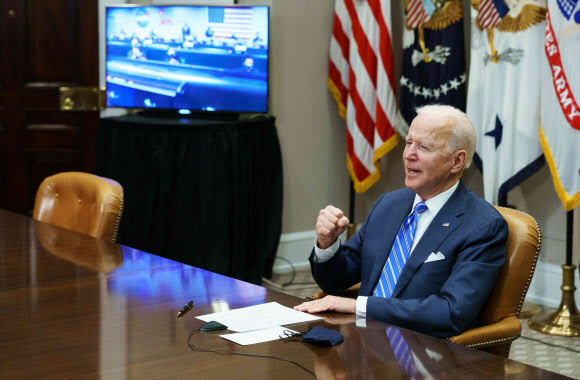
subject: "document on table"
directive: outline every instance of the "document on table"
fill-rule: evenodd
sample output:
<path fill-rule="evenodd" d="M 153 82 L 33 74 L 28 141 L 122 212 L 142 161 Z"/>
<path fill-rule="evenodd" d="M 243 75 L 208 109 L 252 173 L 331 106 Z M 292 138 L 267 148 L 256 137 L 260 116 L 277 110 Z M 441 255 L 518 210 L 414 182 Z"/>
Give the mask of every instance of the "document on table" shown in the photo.
<path fill-rule="evenodd" d="M 281 305 L 276 302 L 272 302 L 259 305 L 199 316 L 195 317 L 206 322 L 212 321 L 216 321 L 227 326 L 229 330 L 237 332 L 243 332 L 280 326 L 313 321 L 322 319 L 322 318 L 292 309 Z"/>
<path fill-rule="evenodd" d="M 236 333 L 220 335 L 220 337 L 241 345 L 248 345 L 270 341 L 280 339 L 280 336 L 283 335 L 284 331 L 289 331 L 293 333 L 297 333 L 298 332 L 293 330 L 280 326 L 270 328 L 245 332 Z"/>

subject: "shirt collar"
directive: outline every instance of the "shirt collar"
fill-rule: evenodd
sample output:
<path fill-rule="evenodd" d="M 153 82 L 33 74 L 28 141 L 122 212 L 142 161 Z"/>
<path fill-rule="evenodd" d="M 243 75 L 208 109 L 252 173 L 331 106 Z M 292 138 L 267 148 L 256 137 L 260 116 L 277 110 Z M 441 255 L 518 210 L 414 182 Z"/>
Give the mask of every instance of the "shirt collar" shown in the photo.
<path fill-rule="evenodd" d="M 445 191 L 431 198 L 424 203 L 427 205 L 429 211 L 435 216 L 449 199 L 457 188 L 460 181 L 457 181 L 452 187 Z M 422 201 L 420 197 L 416 194 L 414 201 L 412 210 L 417 204 Z"/>

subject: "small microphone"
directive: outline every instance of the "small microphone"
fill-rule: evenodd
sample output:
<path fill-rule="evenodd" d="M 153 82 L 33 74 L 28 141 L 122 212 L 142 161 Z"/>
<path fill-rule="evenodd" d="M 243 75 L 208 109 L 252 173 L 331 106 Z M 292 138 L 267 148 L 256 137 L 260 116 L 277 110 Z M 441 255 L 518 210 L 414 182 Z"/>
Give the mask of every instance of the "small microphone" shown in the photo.
<path fill-rule="evenodd" d="M 178 312 L 177 317 L 180 318 L 184 315 L 190 310 L 193 308 L 193 301 L 191 301 L 187 304 Z"/>

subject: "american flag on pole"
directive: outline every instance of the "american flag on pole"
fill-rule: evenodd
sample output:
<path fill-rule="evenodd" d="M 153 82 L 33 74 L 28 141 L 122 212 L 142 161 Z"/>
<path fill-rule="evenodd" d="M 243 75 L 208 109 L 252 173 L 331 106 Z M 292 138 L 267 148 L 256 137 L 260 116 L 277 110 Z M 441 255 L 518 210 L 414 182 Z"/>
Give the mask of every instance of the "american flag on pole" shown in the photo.
<path fill-rule="evenodd" d="M 546 21 L 544 50 L 541 62 L 541 115 L 542 125 L 540 129 L 540 141 L 553 178 L 555 189 L 566 210 L 570 211 L 580 205 L 580 71 L 577 66 L 580 61 L 580 50 L 578 44 L 580 36 L 580 3 L 568 0 L 549 0 Z"/>
<path fill-rule="evenodd" d="M 208 25 L 214 32 L 214 37 L 219 38 L 230 38 L 234 36 L 241 39 L 249 39 L 253 37 L 252 22 L 253 13 L 252 8 L 238 7 L 208 7 Z"/>
<path fill-rule="evenodd" d="M 413 29 L 417 28 L 421 26 L 431 18 L 431 14 L 427 13 L 422 0 L 410 0 L 407 9 L 407 24 Z M 432 3 L 429 2 L 430 5 L 434 7 Z"/>
<path fill-rule="evenodd" d="M 509 8 L 505 4 L 503 0 L 481 0 L 477 17 L 477 20 L 482 29 L 489 29 L 495 27 L 508 12 Z"/>
<path fill-rule="evenodd" d="M 398 136 L 393 127 L 396 117 L 395 82 L 391 38 L 391 18 L 389 2 L 378 0 L 336 0 L 333 30 L 330 47 L 329 77 L 328 85 L 338 104 L 340 114 L 347 122 L 347 164 L 356 192 L 364 192 L 380 178 L 379 159 L 398 143 Z"/>

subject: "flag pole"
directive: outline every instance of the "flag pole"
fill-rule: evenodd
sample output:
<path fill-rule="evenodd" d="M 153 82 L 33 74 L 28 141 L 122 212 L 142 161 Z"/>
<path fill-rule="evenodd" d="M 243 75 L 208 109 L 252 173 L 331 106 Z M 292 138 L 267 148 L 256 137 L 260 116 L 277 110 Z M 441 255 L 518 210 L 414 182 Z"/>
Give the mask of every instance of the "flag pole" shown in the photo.
<path fill-rule="evenodd" d="M 355 234 L 356 230 L 356 223 L 354 222 L 355 218 L 355 197 L 354 184 L 351 178 L 350 183 L 350 194 L 349 209 L 349 213 L 348 217 L 349 219 L 349 223 L 347 231 L 347 239 L 349 239 Z"/>
<path fill-rule="evenodd" d="M 536 315 L 529 320 L 528 325 L 533 329 L 547 334 L 563 336 L 576 337 L 580 336 L 580 315 L 575 303 L 574 293 L 576 289 L 574 282 L 574 275 L 576 266 L 572 265 L 573 210 L 569 210 L 567 214 L 566 251 L 566 264 L 562 266 L 563 270 L 562 299 L 559 307 L 554 313 L 550 310 Z"/>
<path fill-rule="evenodd" d="M 507 192 L 505 195 L 501 196 L 498 200 L 498 206 L 503 207 L 508 207 L 507 200 Z"/>
<path fill-rule="evenodd" d="M 567 223 L 566 246 L 566 266 L 571 266 L 572 264 L 572 252 L 573 246 L 572 242 L 573 236 L 573 216 L 574 211 L 573 209 L 567 212 Z"/>

